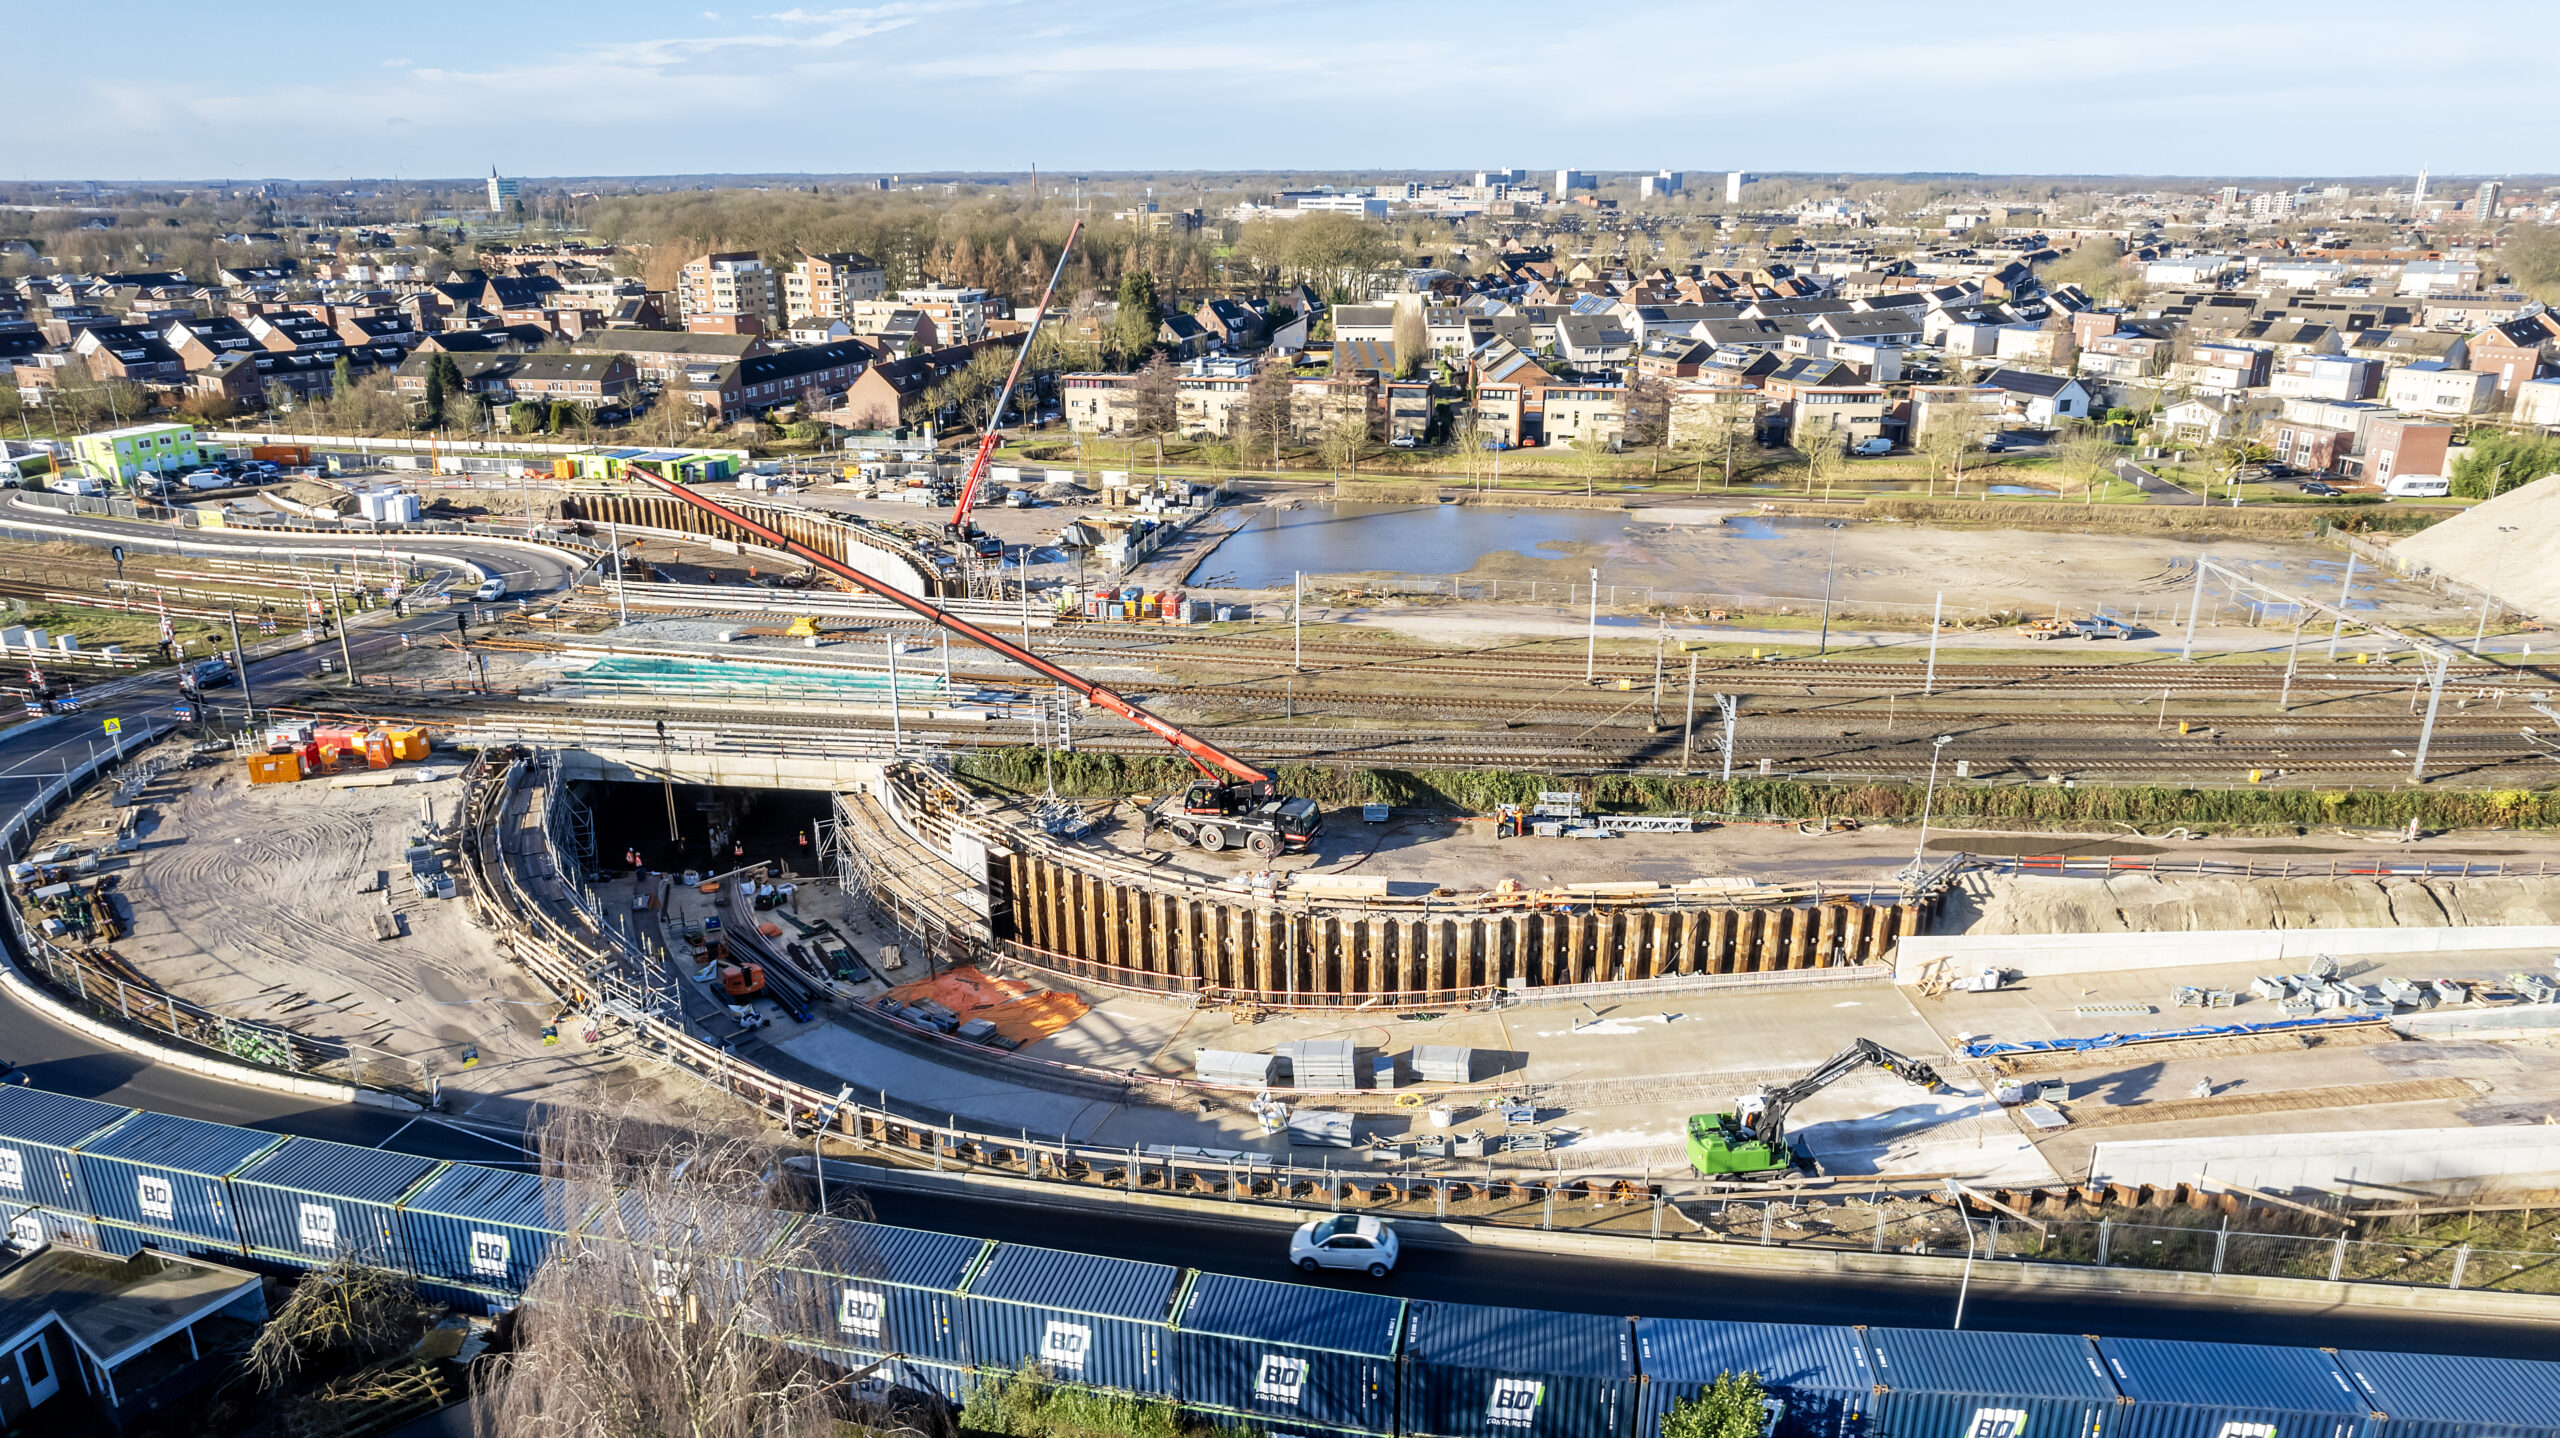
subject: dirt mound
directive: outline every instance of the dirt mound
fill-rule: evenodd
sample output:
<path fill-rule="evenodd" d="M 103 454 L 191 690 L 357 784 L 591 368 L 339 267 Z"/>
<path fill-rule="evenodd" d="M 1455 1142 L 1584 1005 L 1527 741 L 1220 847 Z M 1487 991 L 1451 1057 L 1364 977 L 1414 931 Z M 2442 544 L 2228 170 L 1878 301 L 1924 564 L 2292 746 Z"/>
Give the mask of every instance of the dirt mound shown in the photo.
<path fill-rule="evenodd" d="M 2413 568 L 2422 566 L 2451 581 L 2477 591 L 2490 591 L 2501 606 L 2549 622 L 2560 622 L 2560 565 L 2550 564 L 2548 556 L 2560 551 L 2560 475 L 2551 475 L 2510 491 L 2394 545 L 2392 555 Z"/>

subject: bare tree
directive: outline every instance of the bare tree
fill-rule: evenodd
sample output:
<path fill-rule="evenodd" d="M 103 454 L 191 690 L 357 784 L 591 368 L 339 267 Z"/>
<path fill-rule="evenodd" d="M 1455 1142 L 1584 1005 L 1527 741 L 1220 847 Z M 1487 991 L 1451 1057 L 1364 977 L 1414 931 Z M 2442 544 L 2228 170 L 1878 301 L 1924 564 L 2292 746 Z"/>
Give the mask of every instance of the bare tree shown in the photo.
<path fill-rule="evenodd" d="M 474 1402 L 480 1438 L 586 1438 L 598 1434 L 665 1434 L 701 1438 L 831 1438 L 848 1412 L 847 1373 L 783 1341 L 808 1341 L 837 1332 L 822 1288 L 798 1279 L 814 1268 L 804 1225 L 779 1242 L 792 1216 L 768 1178 L 776 1155 L 758 1140 L 729 1133 L 660 1130 L 605 1110 L 558 1109 L 536 1139 L 544 1173 L 561 1181 L 565 1208 L 592 1213 L 578 1239 L 554 1250 L 527 1288 L 516 1349 Z"/>
<path fill-rule="evenodd" d="M 1431 360 L 1431 349 L 1421 303 L 1408 305 L 1400 304 L 1396 307 L 1391 333 L 1395 352 L 1395 378 L 1410 379 L 1417 373 L 1428 373 Z"/>
<path fill-rule="evenodd" d="M 1628 448 L 1657 448 L 1666 442 L 1669 428 L 1670 394 L 1668 385 L 1657 376 L 1638 372 L 1629 377 L 1624 394 L 1625 417 L 1621 441 Z"/>
<path fill-rule="evenodd" d="M 1244 435 L 1258 452 L 1267 454 L 1276 468 L 1280 447 L 1290 436 L 1291 379 L 1286 362 L 1269 362 L 1258 369 L 1247 386 L 1242 415 Z"/>
<path fill-rule="evenodd" d="M 1956 402 L 1938 406 L 1920 432 L 1915 447 L 1929 466 L 1931 497 L 1940 476 L 1953 479 L 1959 492 L 1964 461 L 1975 447 L 1974 416 L 1968 403 Z"/>
<path fill-rule="evenodd" d="M 1320 455 L 1330 469 L 1354 473 L 1371 442 L 1370 426 L 1364 418 L 1348 414 L 1338 417 L 1324 429 L 1318 447 Z"/>
<path fill-rule="evenodd" d="M 1802 457 L 1808 493 L 1818 484 L 1826 498 L 1847 461 L 1842 434 L 1832 426 L 1817 426 L 1800 436 L 1796 447 Z"/>
<path fill-rule="evenodd" d="M 1158 436 L 1173 432 L 1178 424 L 1178 371 L 1160 352 L 1137 372 L 1131 391 L 1129 414 L 1129 432 L 1140 436 Z"/>

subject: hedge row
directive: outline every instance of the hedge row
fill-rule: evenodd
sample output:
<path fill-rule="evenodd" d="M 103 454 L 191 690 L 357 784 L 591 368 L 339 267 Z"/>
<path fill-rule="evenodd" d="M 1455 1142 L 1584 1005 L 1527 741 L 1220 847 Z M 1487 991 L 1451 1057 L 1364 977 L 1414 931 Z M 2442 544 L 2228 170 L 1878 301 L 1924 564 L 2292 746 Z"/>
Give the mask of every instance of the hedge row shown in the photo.
<path fill-rule="evenodd" d="M 1941 820 L 1999 820 L 2042 826 L 2129 825 L 2151 830 L 2176 826 L 2398 828 L 2414 820 L 2426 828 L 2560 828 L 2560 790 L 2371 789 L 2346 791 L 1942 783 L 1932 813 Z M 1617 773 L 1573 776 L 1473 769 L 1390 769 L 1284 764 L 1275 771 L 1284 790 L 1333 806 L 1372 802 L 1433 811 L 1482 814 L 1505 802 L 1531 803 L 1541 790 L 1578 789 L 1598 808 L 1616 812 L 1681 813 L 1800 819 L 1828 816 L 1917 821 L 1925 797 L 1921 785 L 1887 783 L 1823 784 L 1786 779 L 1673 777 Z M 1194 771 L 1179 759 L 1079 752 L 1053 755 L 1050 772 L 1060 793 L 1086 797 L 1161 795 L 1188 783 Z M 1046 781 L 1040 749 L 1020 747 L 970 751 L 956 760 L 957 777 L 987 788 L 1038 791 Z"/>

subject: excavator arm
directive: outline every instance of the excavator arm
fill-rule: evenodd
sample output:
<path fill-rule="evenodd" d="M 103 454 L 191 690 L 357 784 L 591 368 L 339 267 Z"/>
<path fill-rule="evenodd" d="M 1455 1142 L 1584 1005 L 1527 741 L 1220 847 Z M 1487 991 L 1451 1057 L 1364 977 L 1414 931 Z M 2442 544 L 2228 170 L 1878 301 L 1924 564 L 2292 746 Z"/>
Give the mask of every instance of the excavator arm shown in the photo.
<path fill-rule="evenodd" d="M 690 506 L 738 527 L 767 545 L 796 556 L 868 592 L 883 597 L 946 630 L 1070 689 L 1095 706 L 1119 716 L 1167 741 L 1207 778 L 1269 786 L 1272 775 L 1161 718 L 1114 692 L 932 604 L 889 585 L 634 462 L 625 471 Z"/>
<path fill-rule="evenodd" d="M 1030 328 L 1016 352 L 1013 363 L 989 413 L 986 429 L 978 446 L 945 531 L 955 540 L 970 537 L 970 521 L 978 493 L 992 456 L 1001 439 L 999 421 L 1030 354 L 1082 225 L 1081 217 L 1073 223 L 1039 303 Z"/>
<path fill-rule="evenodd" d="M 1786 1119 L 1793 1106 L 1846 1076 L 1866 1067 L 1882 1067 L 1911 1083 L 1933 1091 L 1940 1081 L 1931 1065 L 1910 1058 L 1862 1037 L 1802 1078 L 1760 1092 L 1761 1110 L 1754 1127 L 1757 1134 L 1775 1141 L 1783 1141 L 1787 1134 Z"/>

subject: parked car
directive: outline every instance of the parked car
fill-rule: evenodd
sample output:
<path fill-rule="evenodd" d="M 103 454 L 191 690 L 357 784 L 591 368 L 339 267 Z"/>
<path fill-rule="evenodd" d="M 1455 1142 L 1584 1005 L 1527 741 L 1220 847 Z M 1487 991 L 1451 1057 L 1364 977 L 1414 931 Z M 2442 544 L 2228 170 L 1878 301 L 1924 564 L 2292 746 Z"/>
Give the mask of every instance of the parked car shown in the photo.
<path fill-rule="evenodd" d="M 219 489 L 231 487 L 236 481 L 216 469 L 201 469 L 182 475 L 180 481 L 184 488 L 199 491 Z"/>
<path fill-rule="evenodd" d="M 2322 481 L 2314 480 L 2304 480 L 2299 487 L 2303 494 L 2317 496 L 2338 496 L 2344 493 L 2342 489 Z"/>
<path fill-rule="evenodd" d="M 1409 434 L 1400 434 L 1391 438 L 1390 443 L 1391 447 L 1402 449 L 1416 448 L 1418 442 L 1416 438 Z"/>
<path fill-rule="evenodd" d="M 2411 497 L 2444 497 L 2449 495 L 2449 481 L 2444 477 L 2432 475 L 2401 475 L 2390 478 L 2385 487 L 2385 495 L 2392 498 Z"/>
<path fill-rule="evenodd" d="M 1399 1244 L 1392 1226 L 1373 1216 L 1340 1215 L 1306 1222 L 1295 1231 L 1290 1242 L 1290 1260 L 1304 1272 L 1314 1273 L 1327 1268 L 1361 1271 L 1374 1278 L 1384 1278 L 1396 1265 Z"/>
<path fill-rule="evenodd" d="M 1859 456 L 1879 456 L 1889 453 L 1892 448 L 1892 441 L 1882 437 L 1875 437 L 1860 442 L 1852 446 L 1850 452 Z"/>
<path fill-rule="evenodd" d="M 2107 639 L 2124 640 L 2131 638 L 2131 630 L 2125 625 L 2103 616 L 2070 620 L 2070 628 L 2078 638 L 2096 640 Z"/>

